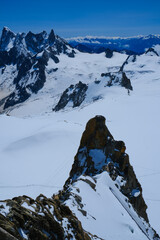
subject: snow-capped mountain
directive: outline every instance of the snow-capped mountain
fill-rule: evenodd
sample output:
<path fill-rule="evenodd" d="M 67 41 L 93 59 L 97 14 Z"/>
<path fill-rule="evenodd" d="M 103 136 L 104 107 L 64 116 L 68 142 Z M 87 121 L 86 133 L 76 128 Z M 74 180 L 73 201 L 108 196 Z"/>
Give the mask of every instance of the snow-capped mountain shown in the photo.
<path fill-rule="evenodd" d="M 83 52 L 93 53 L 97 53 L 104 52 L 107 48 L 118 51 L 122 52 L 123 51 L 130 55 L 136 54 L 140 54 L 144 53 L 147 49 L 160 44 L 160 35 L 150 35 L 146 36 L 126 37 L 100 37 L 92 36 L 80 37 L 70 38 L 66 39 L 71 45 L 72 46 Z"/>
<path fill-rule="evenodd" d="M 155 61 L 159 62 L 159 45 L 155 45 L 153 48 L 149 48 L 142 56 L 135 55 L 129 56 L 125 53 L 119 53 L 109 49 L 106 49 L 104 53 L 98 54 L 94 54 L 82 53 L 77 50 L 72 48 L 65 40 L 54 34 L 53 29 L 48 35 L 44 30 L 42 33 L 36 34 L 30 32 L 26 34 L 15 34 L 7 28 L 3 28 L 0 44 L 0 61 L 1 65 L 0 80 L 0 108 L 1 112 L 9 112 L 21 107 L 30 102 L 34 105 L 37 104 L 41 105 L 40 112 L 46 111 L 57 111 L 71 107 L 83 106 L 104 98 L 107 92 L 107 88 L 112 86 L 119 85 L 126 88 L 129 95 L 133 88 L 131 81 L 132 75 L 128 73 L 126 74 L 124 66 L 127 64 L 129 59 L 136 63 L 136 58 L 141 61 L 139 65 L 140 70 L 139 73 L 144 71 L 140 69 L 145 66 L 147 58 L 148 56 L 151 60 L 147 62 L 147 69 L 152 63 L 152 57 L 155 57 Z M 157 72 L 158 68 L 153 68 Z"/>
<path fill-rule="evenodd" d="M 29 98 L 33 92 L 35 94 L 43 87 L 46 80 L 46 75 L 45 71 L 49 61 L 51 61 L 55 63 L 59 63 L 58 54 L 63 53 L 70 57 L 74 57 L 74 50 L 62 39 L 59 36 L 55 35 L 52 29 L 49 35 L 44 31 L 42 33 L 36 34 L 30 32 L 26 34 L 22 33 L 16 35 L 7 28 L 5 27 L 2 32 L 0 43 L 0 56 L 1 78 L 1 85 L 3 90 L 4 96 L 1 103 L 5 109 L 16 104 L 23 102 Z M 56 68 L 51 70 L 56 72 Z M 6 89 L 6 94 L 4 93 Z M 3 83 L 5 86 L 4 88 Z"/>
<path fill-rule="evenodd" d="M 50 225 L 54 224 L 58 227 L 60 236 L 77 238 L 75 233 L 79 232 L 83 239 L 135 239 L 153 239 L 155 233 L 151 226 L 160 234 L 159 225 L 159 203 L 160 195 L 157 184 L 160 180 L 159 176 L 159 140 L 160 130 L 159 126 L 160 116 L 158 111 L 160 102 L 160 45 L 156 45 L 147 49 L 144 54 L 130 55 L 107 49 L 102 53 L 98 54 L 81 52 L 73 48 L 64 40 L 54 34 L 53 29 L 49 35 L 45 32 L 38 34 L 15 34 L 5 27 L 2 33 L 0 55 L 0 130 L 1 134 L 0 153 L 1 160 L 0 181 L 0 197 L 3 201 L 1 210 L 3 216 L 2 222 L 10 225 L 17 224 L 17 215 L 20 217 L 20 228 L 14 225 L 15 232 L 9 232 L 15 236 L 20 236 L 27 239 L 29 232 L 30 220 L 34 219 L 33 233 L 37 232 L 45 238 L 58 233 L 50 231 Z M 90 147 L 82 141 L 79 148 L 79 141 L 84 130 L 86 122 L 95 115 L 104 115 L 107 121 L 107 125 L 116 139 L 123 139 L 130 157 L 130 161 L 124 161 L 132 170 L 133 183 L 124 173 L 125 165 L 120 166 L 113 156 L 129 156 L 123 151 L 126 147 L 115 144 L 120 141 L 115 141 L 111 135 L 112 146 L 108 145 L 109 138 L 106 141 L 107 145 L 99 149 L 96 138 L 95 146 Z M 31 218 L 27 224 L 28 218 L 18 215 L 21 211 Z M 111 159 L 111 168 L 113 167 L 115 174 L 110 173 L 109 154 Z M 43 229 L 38 227 L 46 220 L 47 215 L 47 221 Z M 13 222 L 8 222 L 10 215 L 13 215 Z M 78 147 L 78 151 L 73 165 L 73 159 Z M 36 198 L 39 194 L 47 195 L 42 197 Z M 136 199 L 141 199 L 140 206 Z M 79 155 L 83 155 L 79 163 Z M 68 180 L 69 173 L 72 168 L 71 174 Z M 52 221 L 48 220 L 52 214 Z M 17 206 L 16 212 L 12 211 Z M 105 151 L 109 146 L 109 152 Z M 126 191 L 125 186 L 129 186 Z"/>

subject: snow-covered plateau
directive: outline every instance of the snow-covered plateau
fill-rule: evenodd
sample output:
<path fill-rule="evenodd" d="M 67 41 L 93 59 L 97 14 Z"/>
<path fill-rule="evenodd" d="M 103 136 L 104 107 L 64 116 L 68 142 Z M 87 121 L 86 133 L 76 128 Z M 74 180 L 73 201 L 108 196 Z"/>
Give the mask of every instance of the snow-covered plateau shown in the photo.
<path fill-rule="evenodd" d="M 150 225 L 160 234 L 159 218 L 160 214 L 160 193 L 158 186 L 160 179 L 160 161 L 159 157 L 160 141 L 160 114 L 159 110 L 160 102 L 160 49 L 159 45 L 141 55 L 129 56 L 125 54 L 114 52 L 112 57 L 108 58 L 105 52 L 98 54 L 81 53 L 74 48 L 74 57 L 67 56 L 73 49 L 68 45 L 66 50 L 55 53 L 59 61 L 50 56 L 53 50 L 40 49 L 26 56 L 31 59 L 32 64 L 24 76 L 16 82 L 12 81 L 20 74 L 16 62 L 0 67 L 0 132 L 1 136 L 0 147 L 0 200 L 10 199 L 16 196 L 26 195 L 35 198 L 40 194 L 50 197 L 62 189 L 72 167 L 82 134 L 89 119 L 99 114 L 106 118 L 106 125 L 116 140 L 124 140 L 126 147 L 126 151 L 130 158 L 130 162 L 143 189 L 143 197 L 148 207 L 147 212 Z M 90 188 L 88 184 L 80 180 L 75 183 L 72 188 L 73 193 L 77 193 L 79 187 L 84 209 L 88 213 L 87 217 L 77 210 L 77 206 L 70 199 L 66 203 L 81 222 L 84 229 L 96 236 L 91 239 L 111 239 L 115 240 L 122 239 L 126 240 L 130 239 L 139 240 L 148 238 L 141 232 L 124 207 L 125 199 L 123 194 L 119 193 L 106 171 L 94 177 L 96 181 L 96 191 Z M 45 74 L 45 80 L 42 86 L 35 92 L 30 86 L 38 79 L 36 74 L 37 68 L 37 63 L 45 51 L 49 54 L 43 70 Z M 75 85 L 82 81 L 87 87 L 76 107 L 72 94 L 76 95 L 77 89 Z M 122 84 L 123 72 L 130 81 L 133 91 Z M 14 44 L 15 34 L 2 52 L 9 52 Z M 26 99 L 20 102 L 15 99 L 22 97 L 22 89 L 29 93 Z M 68 99 L 64 106 L 53 112 L 60 100 L 64 102 Z M 61 99 L 64 92 L 68 95 L 65 99 Z M 121 202 L 116 199 L 117 194 Z M 89 181 L 95 181 L 89 177 Z M 130 207 L 132 217 L 132 210 Z"/>

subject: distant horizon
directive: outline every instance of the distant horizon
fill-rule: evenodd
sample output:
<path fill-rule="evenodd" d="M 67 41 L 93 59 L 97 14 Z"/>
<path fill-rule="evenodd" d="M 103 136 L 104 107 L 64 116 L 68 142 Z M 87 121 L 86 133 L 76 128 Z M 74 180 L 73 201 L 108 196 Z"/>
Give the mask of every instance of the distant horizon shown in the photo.
<path fill-rule="evenodd" d="M 1 29 L 0 33 L 0 37 L 3 29 L 3 28 L 7 28 L 11 31 L 16 34 L 20 33 L 24 33 L 26 34 L 30 31 L 34 33 L 35 34 L 41 33 L 41 32 L 45 31 L 49 34 L 52 29 L 53 29 L 56 35 L 58 35 L 63 38 L 68 39 L 85 38 L 83 37 L 91 38 L 95 37 L 96 38 L 116 38 L 114 39 L 119 38 L 129 38 L 144 37 L 152 35 L 155 36 L 159 37 L 160 35 L 160 33 L 155 34 L 151 33 L 145 34 L 129 35 L 124 36 L 116 35 L 112 35 L 114 36 L 110 35 L 111 36 L 106 35 L 90 35 L 86 33 L 86 35 L 80 35 L 72 36 L 72 35 L 68 37 L 66 36 L 61 36 L 63 35 L 56 32 L 62 32 L 60 31 L 61 30 L 57 31 L 53 28 L 50 28 L 50 30 L 47 26 L 47 30 L 45 29 L 37 31 L 36 31 L 29 29 L 26 31 L 15 31 L 11 28 L 6 25 L 4 25 Z"/>
<path fill-rule="evenodd" d="M 27 0 L 22 1 L 20 0 L 1 1 L 0 28 L 7 26 L 14 32 L 27 32 L 30 30 L 33 32 L 40 32 L 44 30 L 48 31 L 53 28 L 56 33 L 64 38 L 90 35 L 93 36 L 101 36 L 124 37 L 141 35 L 145 36 L 151 34 L 155 35 L 160 34 L 160 1 L 154 0 L 146 0 L 145 3 L 138 0 L 135 0 L 134 3 L 124 0 L 121 1 L 117 0 L 111 1 L 101 0 L 97 2 L 97 0 L 87 0 L 83 3 L 73 0 L 64 1 L 64 0 L 59 1 L 49 0 L 33 0 L 35 1 Z"/>

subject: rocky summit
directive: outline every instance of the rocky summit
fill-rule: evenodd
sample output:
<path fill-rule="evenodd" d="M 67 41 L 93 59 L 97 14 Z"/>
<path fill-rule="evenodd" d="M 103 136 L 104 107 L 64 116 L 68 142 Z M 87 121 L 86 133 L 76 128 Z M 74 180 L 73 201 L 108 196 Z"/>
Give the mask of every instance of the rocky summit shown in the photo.
<path fill-rule="evenodd" d="M 79 149 L 75 157 L 75 160 L 70 173 L 70 176 L 66 183 L 70 182 L 74 182 L 79 176 L 84 175 L 93 176 L 101 173 L 106 170 L 114 181 L 120 175 L 126 183 L 120 190 L 129 200 L 137 212 L 139 216 L 143 217 L 148 223 L 148 219 L 146 211 L 147 207 L 142 195 L 142 189 L 140 184 L 137 179 L 132 166 L 131 166 L 129 161 L 129 157 L 127 153 L 125 153 L 126 147 L 124 141 L 116 141 L 111 134 L 105 124 L 105 118 L 102 116 L 96 116 L 87 123 L 86 128 L 82 136 L 82 137 Z"/>
<path fill-rule="evenodd" d="M 0 105 L 2 105 L 4 109 L 15 105 L 23 102 L 29 98 L 33 93 L 36 94 L 44 85 L 46 81 L 46 77 L 45 70 L 48 63 L 51 59 L 54 63 L 58 63 L 59 61 L 58 55 L 63 53 L 72 58 L 75 53 L 72 47 L 64 40 L 57 35 L 55 35 L 53 29 L 48 35 L 46 31 L 36 34 L 35 34 L 30 31 L 27 34 L 23 33 L 14 34 L 10 29 L 4 27 L 2 31 L 0 42 L 0 63 L 1 73 L 5 75 L 5 72 L 9 66 L 13 68 L 10 71 L 10 82 L 8 87 L 13 84 L 12 88 L 9 95 L 8 95 L 0 101 Z M 5 80 L 8 81 L 8 79 Z"/>
<path fill-rule="evenodd" d="M 147 207 L 142 194 L 142 188 L 129 161 L 129 157 L 125 151 L 126 147 L 124 142 L 115 140 L 105 124 L 105 118 L 101 115 L 90 119 L 82 136 L 79 148 L 77 153 L 69 176 L 63 188 L 58 194 L 54 194 L 50 199 L 41 194 L 35 199 L 24 195 L 8 200 L 0 201 L 0 240 L 14 240 L 18 239 L 39 240 L 56 239 L 60 240 L 67 239 L 87 240 L 92 239 L 109 239 L 105 236 L 114 236 L 117 231 L 118 237 L 113 239 L 142 239 L 159 240 L 159 237 L 149 224 L 149 220 L 146 211 Z M 128 222 L 123 226 L 130 231 L 121 231 L 122 224 L 120 224 L 120 228 L 116 228 L 117 218 L 122 218 L 124 223 L 126 221 Z M 116 231 L 108 226 L 113 220 Z M 112 219 L 108 213 L 109 208 L 113 213 Z M 100 205 L 104 206 L 102 211 Z M 101 187 L 103 189 L 100 194 Z M 102 218 L 106 219 L 103 222 Z M 105 227 L 102 225 L 105 223 Z M 120 216 L 119 212 L 120 207 Z"/>
<path fill-rule="evenodd" d="M 133 90 L 130 78 L 123 68 L 124 64 L 128 55 L 127 53 L 119 53 L 109 49 L 105 49 L 105 52 L 95 54 L 83 53 L 68 44 L 69 43 L 54 33 L 53 28 L 49 34 L 45 31 L 38 33 L 34 33 L 30 31 L 27 33 L 18 33 L 16 34 L 6 27 L 4 27 L 0 39 L 0 113 L 9 112 L 15 109 L 19 109 L 30 102 L 36 102 L 38 107 L 34 109 L 40 109 L 39 106 L 43 107 L 45 112 L 46 107 L 47 109 L 57 111 L 87 105 L 96 101 L 104 98 L 107 93 L 107 87 L 116 86 L 122 86 L 128 90 L 126 91 Z M 45 102 L 47 106 L 43 106 Z"/>

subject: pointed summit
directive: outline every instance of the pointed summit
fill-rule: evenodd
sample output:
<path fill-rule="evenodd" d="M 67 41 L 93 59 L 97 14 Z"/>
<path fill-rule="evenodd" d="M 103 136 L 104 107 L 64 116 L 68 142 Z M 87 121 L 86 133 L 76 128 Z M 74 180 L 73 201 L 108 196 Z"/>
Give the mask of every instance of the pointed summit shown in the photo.
<path fill-rule="evenodd" d="M 35 53 L 40 52 L 45 48 L 46 44 L 47 35 L 46 31 L 40 32 L 42 33 L 35 34 L 30 31 L 29 31 L 26 36 L 25 39 L 27 47 L 31 52 Z"/>
<path fill-rule="evenodd" d="M 72 166 L 69 179 L 66 182 L 66 186 L 71 183 L 75 182 L 81 175 L 89 176 L 91 177 L 101 173 L 104 171 L 107 171 L 112 179 L 112 180 L 116 180 L 118 176 L 122 178 L 125 182 L 125 184 L 120 190 L 129 200 L 133 207 L 135 209 L 139 216 L 144 218 L 147 223 L 148 221 L 148 217 L 146 212 L 147 206 L 143 198 L 142 193 L 142 189 L 140 184 L 137 179 L 132 166 L 130 165 L 129 156 L 125 152 L 126 149 L 124 141 L 116 141 L 113 137 L 105 124 L 105 118 L 102 116 L 95 116 L 94 118 L 90 119 L 82 136 L 79 149 L 75 157 L 75 160 Z M 138 197 L 134 197 L 134 190 L 138 191 Z"/>
<path fill-rule="evenodd" d="M 54 44 L 55 40 L 55 36 L 53 28 L 50 33 L 48 38 L 48 42 L 50 46 Z"/>
<path fill-rule="evenodd" d="M 8 27 L 4 27 L 2 31 L 2 33 L 0 41 L 0 50 L 3 51 L 8 51 L 11 47 L 12 49 L 14 39 L 15 39 L 16 34 L 11 31 Z"/>

